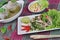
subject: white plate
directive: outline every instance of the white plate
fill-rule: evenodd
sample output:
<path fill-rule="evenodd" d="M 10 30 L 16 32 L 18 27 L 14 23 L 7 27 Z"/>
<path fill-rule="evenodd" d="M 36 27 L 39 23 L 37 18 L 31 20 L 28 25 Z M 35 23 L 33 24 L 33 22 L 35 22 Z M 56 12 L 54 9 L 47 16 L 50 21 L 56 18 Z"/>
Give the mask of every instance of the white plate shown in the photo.
<path fill-rule="evenodd" d="M 20 11 L 14 16 L 10 18 L 2 20 L 0 20 L 0 22 L 5 23 L 10 22 L 14 20 L 22 13 L 24 2 L 23 0 L 22 1 L 20 0 L 16 2 L 19 3 L 21 7 Z"/>
<path fill-rule="evenodd" d="M 35 1 L 31 2 L 28 6 L 28 9 L 30 12 L 37 13 L 41 12 L 45 10 L 45 8 L 44 8 L 41 10 L 37 12 L 34 12 L 30 10 L 30 6 L 35 3 L 39 1 Z"/>
<path fill-rule="evenodd" d="M 22 22 L 21 24 L 21 18 L 25 17 L 24 15 L 23 17 L 19 17 L 18 20 L 18 25 L 17 34 L 19 35 L 24 34 L 28 34 L 32 33 L 41 32 L 53 30 L 60 29 L 60 28 L 56 28 L 45 30 L 41 30 L 37 31 L 37 30 L 26 32 L 21 30 L 21 26 Z M 41 15 L 39 14 L 35 15 L 26 16 L 29 17 L 30 19 L 35 17 L 36 16 Z"/>

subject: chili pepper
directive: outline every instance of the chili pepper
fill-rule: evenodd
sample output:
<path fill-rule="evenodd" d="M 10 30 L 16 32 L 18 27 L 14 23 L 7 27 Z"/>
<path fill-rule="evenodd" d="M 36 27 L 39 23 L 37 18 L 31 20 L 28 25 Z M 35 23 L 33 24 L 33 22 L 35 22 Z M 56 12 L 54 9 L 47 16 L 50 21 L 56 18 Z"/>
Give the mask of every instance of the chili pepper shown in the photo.
<path fill-rule="evenodd" d="M 26 30 L 26 32 L 29 32 L 30 30 L 30 26 L 22 26 L 22 30 Z"/>
<path fill-rule="evenodd" d="M 48 16 L 45 17 L 48 18 Z"/>
<path fill-rule="evenodd" d="M 12 30 L 12 25 L 9 25 L 8 28 L 8 30 Z"/>
<path fill-rule="evenodd" d="M 5 40 L 11 40 L 9 38 L 5 38 Z"/>
<path fill-rule="evenodd" d="M 3 36 L 4 40 L 9 40 L 11 39 L 6 36 Z"/>

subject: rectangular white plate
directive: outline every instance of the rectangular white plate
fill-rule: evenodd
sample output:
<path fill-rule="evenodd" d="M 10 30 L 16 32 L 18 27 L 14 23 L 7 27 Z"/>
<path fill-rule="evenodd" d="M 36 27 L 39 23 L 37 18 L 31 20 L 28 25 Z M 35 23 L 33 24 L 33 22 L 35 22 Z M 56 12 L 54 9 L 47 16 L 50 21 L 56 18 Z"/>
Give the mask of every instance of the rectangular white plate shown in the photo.
<path fill-rule="evenodd" d="M 21 18 L 25 17 L 24 15 L 23 17 L 19 17 L 18 20 L 18 28 L 17 33 L 18 35 L 27 34 L 31 33 L 42 32 L 47 31 L 56 30 L 60 28 L 55 28 L 47 30 L 43 30 L 35 31 L 37 30 L 26 32 L 21 30 Z M 30 19 L 36 16 L 41 15 L 39 14 L 35 15 L 26 16 L 31 18 Z"/>

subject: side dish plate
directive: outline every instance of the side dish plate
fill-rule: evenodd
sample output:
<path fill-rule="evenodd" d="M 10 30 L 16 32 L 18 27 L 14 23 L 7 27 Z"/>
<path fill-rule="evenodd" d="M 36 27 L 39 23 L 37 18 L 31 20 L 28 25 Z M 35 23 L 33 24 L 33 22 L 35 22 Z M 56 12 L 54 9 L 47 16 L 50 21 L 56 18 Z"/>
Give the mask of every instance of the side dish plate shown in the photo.
<path fill-rule="evenodd" d="M 58 29 L 60 28 L 54 28 L 46 30 L 45 29 L 43 30 L 35 30 L 31 31 L 31 30 L 27 32 L 25 31 L 27 30 L 22 30 L 22 26 L 20 26 L 24 23 L 21 22 L 21 19 L 25 17 L 29 17 L 32 22 L 32 18 L 36 17 L 34 16 L 39 16 L 41 14 L 36 14 L 38 15 L 33 15 L 20 17 L 18 19 L 18 25 L 17 34 L 19 35 L 23 34 L 21 35 L 26 34 L 27 34 L 39 32 L 49 31 Z"/>
<path fill-rule="evenodd" d="M 6 19 L 0 20 L 1 23 L 5 23 L 10 22 L 14 20 L 22 13 L 24 2 L 23 0 L 22 1 L 20 0 L 16 2 L 19 3 L 21 7 L 20 11 L 14 16 L 10 18 Z"/>

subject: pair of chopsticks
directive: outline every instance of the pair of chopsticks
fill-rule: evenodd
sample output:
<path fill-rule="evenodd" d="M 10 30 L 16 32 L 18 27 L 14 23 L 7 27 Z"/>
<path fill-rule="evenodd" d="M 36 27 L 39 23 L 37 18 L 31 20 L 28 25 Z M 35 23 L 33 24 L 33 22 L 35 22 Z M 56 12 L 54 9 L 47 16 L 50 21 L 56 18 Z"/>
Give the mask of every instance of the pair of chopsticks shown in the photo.
<path fill-rule="evenodd" d="M 59 38 L 60 36 L 60 35 L 31 35 L 30 38 L 35 39 L 39 39 L 50 38 Z"/>

